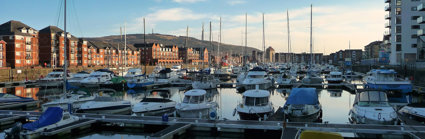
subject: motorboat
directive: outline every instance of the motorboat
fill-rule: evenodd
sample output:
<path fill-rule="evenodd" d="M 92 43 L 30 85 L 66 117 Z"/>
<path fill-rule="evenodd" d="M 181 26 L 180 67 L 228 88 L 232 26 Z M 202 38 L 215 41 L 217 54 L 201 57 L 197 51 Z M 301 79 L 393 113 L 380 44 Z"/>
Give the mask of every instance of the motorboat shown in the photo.
<path fill-rule="evenodd" d="M 141 72 L 143 71 L 139 68 L 130 68 L 124 76 L 124 78 L 126 81 L 130 80 L 134 78 L 139 78 L 144 76 L 144 73 Z"/>
<path fill-rule="evenodd" d="M 350 121 L 351 123 L 360 124 L 384 124 L 391 125 L 396 123 L 397 119 L 397 115 L 393 107 L 389 105 L 387 96 L 385 92 L 377 91 L 366 91 L 358 93 L 357 92 L 354 102 L 353 107 L 350 111 L 349 116 L 350 114 Z"/>
<path fill-rule="evenodd" d="M 365 88 L 372 89 L 377 89 L 387 91 L 394 91 L 403 93 L 407 93 L 412 92 L 412 86 L 411 81 L 398 78 L 396 76 L 397 73 L 394 70 L 390 69 L 391 70 L 385 69 L 374 69 L 367 73 L 367 75 L 364 80 L 365 84 Z"/>
<path fill-rule="evenodd" d="M 171 67 L 171 71 L 172 71 L 176 72 L 181 70 L 182 66 L 180 65 L 174 65 Z"/>
<path fill-rule="evenodd" d="M 128 80 L 127 79 L 127 84 L 128 88 L 132 89 L 139 88 L 143 88 L 147 86 L 155 84 L 154 83 L 154 79 L 152 78 L 140 78 L 137 76 L 135 76 L 135 78 Z"/>
<path fill-rule="evenodd" d="M 95 96 L 87 94 L 86 92 L 80 91 L 76 91 L 78 92 L 73 92 L 62 95 L 61 96 L 60 98 L 53 101 L 42 104 L 42 110 L 44 111 L 50 107 L 59 107 L 65 110 L 69 109 L 68 108 L 68 106 L 70 103 L 73 109 L 77 109 L 80 108 L 81 104 L 85 103 L 85 102 L 94 100 Z"/>
<path fill-rule="evenodd" d="M 175 108 L 177 113 L 180 117 L 189 118 L 207 118 L 213 113 L 217 114 L 216 113 L 218 105 L 216 102 L 207 102 L 206 94 L 206 90 L 197 89 L 193 89 L 186 92 L 185 91 L 185 96 L 182 102 L 177 104 Z"/>
<path fill-rule="evenodd" d="M 90 101 L 83 103 L 77 111 L 79 113 L 87 113 L 106 114 L 129 114 L 131 111 L 131 105 L 130 101 L 120 99 L 120 98 L 108 96 L 101 96 L 99 95 L 91 101 Z"/>
<path fill-rule="evenodd" d="M 342 72 L 333 71 L 331 72 L 330 72 L 328 76 L 326 78 L 327 82 L 330 83 L 342 83 L 343 81 Z"/>
<path fill-rule="evenodd" d="M 309 71 L 306 75 L 302 80 L 302 83 L 308 86 L 309 85 L 321 85 L 323 82 L 323 78 L 319 76 L 316 72 L 312 71 Z"/>
<path fill-rule="evenodd" d="M 27 98 L 14 95 L 5 93 L 0 93 L 0 103 L 18 103 L 29 102 L 36 101 L 32 98 Z"/>
<path fill-rule="evenodd" d="M 154 91 L 150 93 L 153 94 L 144 98 L 139 102 L 133 105 L 132 108 L 132 112 L 136 114 L 137 115 L 142 115 L 142 114 L 147 116 L 150 115 L 156 116 L 160 116 L 163 114 L 169 114 L 174 112 L 175 110 L 176 102 L 169 99 L 170 98 L 169 93 L 170 92 L 165 93 L 168 94 L 164 96 L 161 94 L 158 95 L 158 92 Z"/>
<path fill-rule="evenodd" d="M 169 68 L 164 68 L 166 69 L 161 70 L 154 79 L 154 83 L 157 84 L 167 84 L 177 81 L 179 79 L 177 73 L 173 71 Z"/>
<path fill-rule="evenodd" d="M 79 120 L 79 117 L 71 115 L 71 114 L 67 112 L 63 112 L 63 111 L 64 110 L 59 107 L 49 107 L 36 121 L 28 123 L 22 125 L 22 124 L 18 122 L 15 126 L 9 129 L 5 130 L 5 138 L 7 139 L 32 138 L 38 138 L 40 137 L 42 132 L 48 131 L 48 130 L 60 127 Z"/>
<path fill-rule="evenodd" d="M 231 80 L 232 70 L 232 69 L 227 67 L 223 67 L 221 68 L 216 71 L 215 70 L 214 76 L 218 78 L 219 80 L 223 81 L 227 81 Z"/>
<path fill-rule="evenodd" d="M 294 85 L 292 84 L 297 82 L 295 77 L 290 75 L 289 73 L 282 73 L 281 76 L 280 74 L 276 80 L 276 84 L 280 87 L 291 87 Z"/>
<path fill-rule="evenodd" d="M 243 81 L 238 88 L 237 88 L 239 92 L 245 92 L 243 91 L 248 90 L 255 89 L 256 84 L 257 85 L 259 85 L 259 89 L 264 90 L 266 90 L 272 87 L 272 83 L 271 79 L 267 77 L 267 74 L 265 70 L 259 67 L 255 67 L 246 74 L 246 76 Z"/>
<path fill-rule="evenodd" d="M 195 89 L 210 89 L 217 88 L 217 87 L 220 82 L 218 79 L 217 79 L 212 75 L 205 74 L 201 74 L 193 79 L 195 80 L 193 81 L 192 82 L 192 88 Z"/>
<path fill-rule="evenodd" d="M 260 119 L 264 120 L 268 118 L 269 116 L 273 115 L 274 111 L 273 104 L 269 101 L 270 95 L 269 91 L 263 90 L 256 89 L 252 90 L 248 90 L 243 93 L 243 98 L 242 103 L 241 103 L 237 106 L 236 110 L 241 120 L 256 120 Z"/>
<path fill-rule="evenodd" d="M 321 120 L 321 114 L 322 112 L 321 105 L 318 99 L 318 95 L 315 88 L 293 88 L 290 93 L 289 97 L 287 99 L 286 103 L 284 104 L 283 111 L 286 116 L 290 121 L 301 122 L 312 122 L 316 121 Z"/>
<path fill-rule="evenodd" d="M 405 115 L 412 118 L 413 119 L 420 122 L 425 122 L 425 103 L 412 103 L 402 107 L 398 112 L 403 115 Z"/>
<path fill-rule="evenodd" d="M 280 74 L 281 72 L 279 69 L 275 68 L 271 67 L 273 68 L 269 68 L 268 70 L 268 74 Z"/>
<path fill-rule="evenodd" d="M 68 81 L 69 85 L 74 86 L 78 86 L 82 85 L 79 83 L 84 79 L 90 76 L 90 73 L 83 71 L 79 72 L 75 73 L 77 74 L 73 74 L 72 79 L 71 77 Z"/>
<path fill-rule="evenodd" d="M 114 73 L 114 72 L 111 71 L 106 69 L 100 69 L 91 73 L 90 76 L 80 81 L 81 86 L 88 87 L 98 87 L 102 84 L 105 85 L 109 85 L 113 84 L 112 79 L 116 77 Z"/>
<path fill-rule="evenodd" d="M 54 69 L 53 71 L 47 74 L 44 78 L 37 80 L 37 84 L 42 87 L 55 87 L 62 86 L 63 84 L 63 78 L 64 73 L 63 69 Z M 68 74 L 67 73 L 67 78 L 69 78 L 72 76 Z"/>

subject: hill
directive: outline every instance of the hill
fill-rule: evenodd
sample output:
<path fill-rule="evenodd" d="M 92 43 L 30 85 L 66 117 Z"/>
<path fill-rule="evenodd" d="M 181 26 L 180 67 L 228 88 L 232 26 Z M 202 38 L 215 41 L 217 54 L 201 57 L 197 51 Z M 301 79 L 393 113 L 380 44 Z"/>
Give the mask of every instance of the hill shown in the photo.
<path fill-rule="evenodd" d="M 175 45 L 180 46 L 178 47 L 184 46 L 186 38 L 185 36 L 177 36 L 161 34 L 146 34 L 146 42 L 149 43 L 160 43 L 166 45 Z M 199 48 L 207 47 L 206 48 L 211 52 L 212 50 L 215 54 L 216 53 L 217 47 L 218 42 L 213 42 L 211 46 L 209 41 L 203 41 L 189 36 L 188 41 L 188 47 Z M 231 52 L 234 54 L 243 54 L 244 48 L 244 46 L 239 46 L 235 45 L 225 44 L 222 43 L 220 46 L 220 51 L 222 52 L 226 52 L 230 53 Z M 90 41 L 97 41 L 109 43 L 119 43 L 121 40 L 121 37 L 118 35 L 111 35 L 113 36 L 109 36 L 90 38 L 84 38 Z M 131 45 L 137 43 L 144 43 L 143 34 L 128 34 L 127 37 L 127 44 Z M 250 53 L 254 50 L 259 51 L 259 50 L 255 48 L 247 47 L 246 51 L 248 56 L 252 54 Z M 124 41 L 123 37 L 122 41 Z"/>

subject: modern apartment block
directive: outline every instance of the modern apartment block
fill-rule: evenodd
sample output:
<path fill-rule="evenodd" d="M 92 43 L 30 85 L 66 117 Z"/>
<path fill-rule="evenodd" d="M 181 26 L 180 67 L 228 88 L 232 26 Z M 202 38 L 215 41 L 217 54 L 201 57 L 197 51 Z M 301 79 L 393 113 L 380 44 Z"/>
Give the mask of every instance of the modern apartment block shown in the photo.
<path fill-rule="evenodd" d="M 64 63 L 64 56 L 65 32 L 61 29 L 55 26 L 49 26 L 44 28 L 39 31 L 39 39 L 40 55 L 40 59 L 42 66 L 46 65 L 49 67 L 62 67 Z M 67 49 L 66 47 L 68 61 L 68 65 L 71 66 L 77 66 L 78 64 L 78 57 L 77 59 L 78 53 L 77 47 L 78 43 L 78 38 L 77 38 L 72 35 L 68 33 L 66 39 L 67 37 Z"/>
<path fill-rule="evenodd" d="M 145 43 L 141 43 L 139 44 L 134 44 L 135 47 L 140 49 L 141 51 L 140 56 L 141 54 L 141 64 L 147 64 L 151 65 L 162 64 L 179 64 L 183 63 L 183 60 L 179 58 L 179 50 L 177 46 L 164 46 L 163 44 L 155 43 L 151 43 L 143 44 Z"/>
<path fill-rule="evenodd" d="M 400 65 L 412 63 L 416 62 L 417 58 L 417 54 L 418 38 L 421 34 L 417 31 L 425 26 L 419 24 L 418 21 L 424 19 L 422 18 L 425 14 L 425 12 L 421 12 L 418 5 L 419 5 L 425 2 L 425 0 L 385 0 L 386 5 L 384 10 L 389 12 L 384 18 L 388 20 L 385 26 L 389 30 L 385 32 L 385 36 L 390 36 L 385 38 L 384 43 L 391 45 L 390 50 L 391 50 L 390 57 L 390 65 Z"/>
<path fill-rule="evenodd" d="M 12 20 L 7 22 L 0 25 L 0 38 L 6 42 L 6 66 L 14 68 L 27 68 L 37 66 L 39 65 L 39 61 L 38 54 L 39 50 L 38 43 L 38 31 L 31 27 L 19 21 Z"/>

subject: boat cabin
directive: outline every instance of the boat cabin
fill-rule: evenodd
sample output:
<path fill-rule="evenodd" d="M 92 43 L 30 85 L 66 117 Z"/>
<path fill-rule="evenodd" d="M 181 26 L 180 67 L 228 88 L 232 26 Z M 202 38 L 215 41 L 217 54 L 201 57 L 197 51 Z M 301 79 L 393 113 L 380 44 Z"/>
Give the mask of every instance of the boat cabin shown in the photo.
<path fill-rule="evenodd" d="M 243 104 L 246 106 L 267 106 L 269 103 L 269 99 L 270 93 L 264 90 L 248 90 L 243 93 Z"/>
<path fill-rule="evenodd" d="M 197 104 L 202 103 L 206 101 L 206 92 L 205 90 L 197 89 L 193 89 L 188 91 L 185 93 L 185 96 L 183 100 L 183 103 L 190 104 Z"/>
<path fill-rule="evenodd" d="M 365 91 L 367 92 L 363 92 L 356 94 L 356 96 L 354 104 L 355 105 L 366 107 L 376 107 L 389 106 L 388 100 L 387 96 L 385 92 L 377 91 Z"/>

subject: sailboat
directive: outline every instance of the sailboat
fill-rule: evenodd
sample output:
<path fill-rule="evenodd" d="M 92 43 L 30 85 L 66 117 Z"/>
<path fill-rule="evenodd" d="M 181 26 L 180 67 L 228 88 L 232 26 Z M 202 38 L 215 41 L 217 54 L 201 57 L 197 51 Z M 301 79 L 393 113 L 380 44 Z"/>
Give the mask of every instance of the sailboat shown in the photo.
<path fill-rule="evenodd" d="M 280 87 L 291 87 L 294 82 L 295 84 L 296 80 L 296 75 L 290 74 L 291 73 L 287 70 L 285 69 L 288 69 L 285 64 L 285 67 L 283 71 L 276 80 L 276 84 Z M 290 49 L 291 45 L 290 44 L 290 38 L 289 21 L 289 11 L 287 11 L 287 21 L 288 39 L 288 54 L 290 54 Z M 292 56 L 291 58 L 290 57 L 292 63 Z M 291 68 L 291 70 L 294 69 L 296 68 Z"/>
<path fill-rule="evenodd" d="M 305 85 L 320 84 L 322 84 L 323 80 L 315 71 L 313 67 L 313 59 L 314 59 L 313 55 L 312 36 L 312 4 L 311 6 L 311 12 L 310 29 L 310 60 L 308 68 L 308 72 L 306 76 L 302 79 L 302 83 Z"/>

